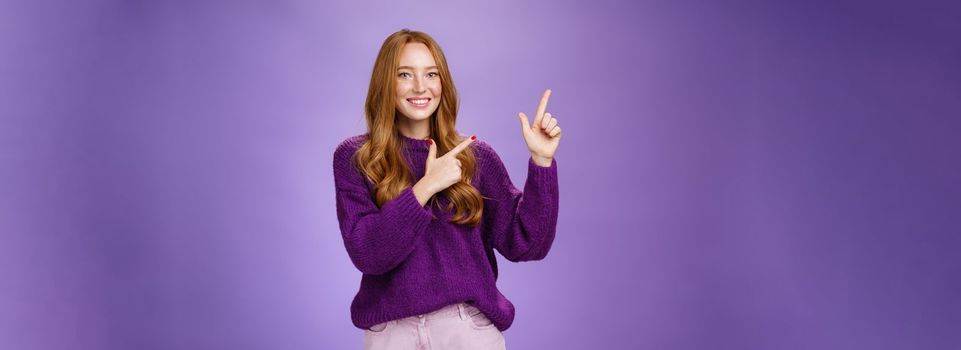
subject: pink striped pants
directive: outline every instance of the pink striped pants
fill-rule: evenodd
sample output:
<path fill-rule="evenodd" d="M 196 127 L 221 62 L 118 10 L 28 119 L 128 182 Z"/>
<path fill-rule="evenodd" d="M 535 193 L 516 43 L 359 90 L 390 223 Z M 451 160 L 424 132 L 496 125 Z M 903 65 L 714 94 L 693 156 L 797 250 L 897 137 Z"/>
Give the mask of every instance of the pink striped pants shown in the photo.
<path fill-rule="evenodd" d="M 506 350 L 506 343 L 503 335 L 479 309 L 465 303 L 456 303 L 429 313 L 381 323 L 364 330 L 364 350 L 380 350 L 384 349 L 397 350 L 447 350 L 466 349 L 489 350 Z"/>

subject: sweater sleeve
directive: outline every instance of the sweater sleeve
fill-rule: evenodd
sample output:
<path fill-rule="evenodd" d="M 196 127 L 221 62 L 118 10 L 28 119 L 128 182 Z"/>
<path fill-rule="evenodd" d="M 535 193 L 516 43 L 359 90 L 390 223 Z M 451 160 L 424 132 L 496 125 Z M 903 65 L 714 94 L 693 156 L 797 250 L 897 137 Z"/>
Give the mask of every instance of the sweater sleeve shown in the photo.
<path fill-rule="evenodd" d="M 559 205 L 559 197 L 556 158 L 548 168 L 537 165 L 531 157 L 528 161 L 528 174 L 523 192 L 519 191 L 512 183 L 505 167 L 498 155 L 491 148 L 488 153 L 485 169 L 486 178 L 485 183 L 486 190 L 484 211 L 486 232 L 493 247 L 507 259 L 513 262 L 540 260 L 546 257 L 555 237 Z"/>
<path fill-rule="evenodd" d="M 353 264 L 363 273 L 377 275 L 387 273 L 404 261 L 413 250 L 416 242 L 425 231 L 433 216 L 429 208 L 421 206 L 410 187 L 401 192 L 399 196 L 385 203 L 382 208 L 378 208 L 369 191 L 364 178 L 352 162 L 353 150 L 341 144 L 335 152 L 333 162 L 336 196 L 336 206 L 340 229 L 347 252 Z"/>

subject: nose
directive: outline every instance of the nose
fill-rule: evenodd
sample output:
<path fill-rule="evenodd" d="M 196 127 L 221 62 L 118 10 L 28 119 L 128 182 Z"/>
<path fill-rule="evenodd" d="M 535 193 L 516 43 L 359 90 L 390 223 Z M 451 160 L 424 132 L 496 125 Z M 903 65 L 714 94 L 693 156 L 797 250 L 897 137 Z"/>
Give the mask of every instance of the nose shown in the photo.
<path fill-rule="evenodd" d="M 422 77 L 416 77 L 415 80 L 413 88 L 415 93 L 421 93 L 425 92 L 425 84 Z"/>

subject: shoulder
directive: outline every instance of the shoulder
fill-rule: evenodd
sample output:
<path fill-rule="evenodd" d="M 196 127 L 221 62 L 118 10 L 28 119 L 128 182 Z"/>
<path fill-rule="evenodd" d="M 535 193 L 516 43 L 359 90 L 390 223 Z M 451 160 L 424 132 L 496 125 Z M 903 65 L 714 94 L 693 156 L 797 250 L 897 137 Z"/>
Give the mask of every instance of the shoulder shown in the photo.
<path fill-rule="evenodd" d="M 350 160 L 355 152 L 363 145 L 367 138 L 367 134 L 362 134 L 349 137 L 340 142 L 336 147 L 334 153 L 334 163 L 341 162 L 346 160 Z"/>
<path fill-rule="evenodd" d="M 509 176 L 506 168 L 500 157 L 494 149 L 489 143 L 479 140 L 475 140 L 471 145 L 477 164 L 474 181 L 474 186 L 486 197 L 496 197 L 500 196 L 501 190 L 505 187 L 505 183 L 509 183 Z"/>
<path fill-rule="evenodd" d="M 476 140 L 471 145 L 480 171 L 484 173 L 498 173 L 502 172 L 501 169 L 505 168 L 501 158 L 491 144 L 481 140 Z"/>
<path fill-rule="evenodd" d="M 367 138 L 367 134 L 362 134 L 349 137 L 339 143 L 333 153 L 332 162 L 335 178 L 342 182 L 342 178 L 351 178 L 356 179 L 360 176 L 360 171 L 356 166 L 354 162 L 354 156 L 358 149 L 363 145 Z"/>
<path fill-rule="evenodd" d="M 477 153 L 485 153 L 493 152 L 493 147 L 489 144 L 482 140 L 478 139 L 476 140 L 470 144 L 472 149 Z"/>
<path fill-rule="evenodd" d="M 471 147 L 474 152 L 474 154 L 477 159 L 479 164 L 484 164 L 488 163 L 492 160 L 496 160 L 499 161 L 499 157 L 493 147 L 488 143 L 484 141 L 480 140 L 476 140 L 471 143 Z"/>

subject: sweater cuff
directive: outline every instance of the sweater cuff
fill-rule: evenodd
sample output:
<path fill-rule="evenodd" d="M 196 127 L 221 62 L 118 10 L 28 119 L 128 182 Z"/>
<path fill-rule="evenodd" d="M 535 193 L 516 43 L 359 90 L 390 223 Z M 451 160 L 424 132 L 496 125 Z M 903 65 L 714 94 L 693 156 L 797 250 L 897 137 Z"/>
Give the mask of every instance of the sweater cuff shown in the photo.
<path fill-rule="evenodd" d="M 426 208 L 420 205 L 412 187 L 408 187 L 396 197 L 389 202 L 383 208 L 387 214 L 386 220 L 387 226 L 393 225 L 394 229 L 388 229 L 389 232 L 394 232 L 393 239 L 409 240 L 418 236 L 423 232 L 434 218 L 430 208 Z"/>
<path fill-rule="evenodd" d="M 524 193 L 533 196 L 547 195 L 544 199 L 555 199 L 557 195 L 558 180 L 557 163 L 556 158 L 553 158 L 550 167 L 545 167 L 541 166 L 534 162 L 533 158 L 529 158 L 528 175 Z"/>
<path fill-rule="evenodd" d="M 394 207 L 394 218 L 401 222 L 411 220 L 415 229 L 419 229 L 428 224 L 433 217 L 432 212 L 428 207 L 421 206 L 413 192 L 413 187 L 408 187 L 398 195 L 395 199 L 390 202 L 390 205 Z"/>
<path fill-rule="evenodd" d="M 557 175 L 557 163 L 556 158 L 552 158 L 551 165 L 547 167 L 541 166 L 536 163 L 533 159 L 533 157 L 529 157 L 529 164 L 528 172 L 530 176 L 534 176 L 537 180 L 549 180 L 556 179 Z"/>

